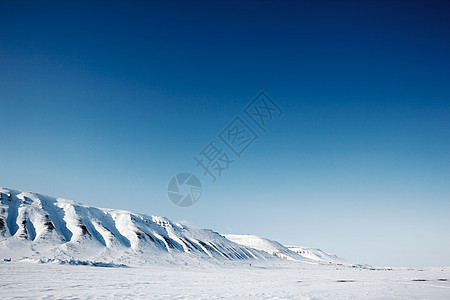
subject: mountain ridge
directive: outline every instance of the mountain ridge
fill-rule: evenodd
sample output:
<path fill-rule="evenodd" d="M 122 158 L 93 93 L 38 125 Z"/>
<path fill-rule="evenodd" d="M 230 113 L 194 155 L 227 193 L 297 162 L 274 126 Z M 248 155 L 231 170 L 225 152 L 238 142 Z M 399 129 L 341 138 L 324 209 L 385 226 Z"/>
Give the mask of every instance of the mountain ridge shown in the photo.
<path fill-rule="evenodd" d="M 122 210 L 92 207 L 70 200 L 4 188 L 0 188 L 0 258 L 28 259 L 59 260 L 89 260 L 123 262 L 169 261 L 210 260 L 268 260 L 279 259 L 311 263 L 340 263 L 344 261 L 332 255 L 326 256 L 319 249 L 299 247 L 286 247 L 275 241 L 251 235 L 222 235 L 209 229 L 205 229 L 173 222 L 164 217 L 154 215 L 140 214 Z M 303 255 L 305 249 L 309 249 L 307 255 Z"/>

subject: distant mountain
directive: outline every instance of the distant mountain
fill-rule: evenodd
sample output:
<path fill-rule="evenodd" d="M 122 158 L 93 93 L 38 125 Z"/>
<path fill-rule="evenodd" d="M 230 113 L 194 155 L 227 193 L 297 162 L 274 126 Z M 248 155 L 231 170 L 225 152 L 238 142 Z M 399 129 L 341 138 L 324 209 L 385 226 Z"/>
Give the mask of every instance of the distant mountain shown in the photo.
<path fill-rule="evenodd" d="M 0 188 L 0 259 L 45 259 L 101 261 L 128 262 L 136 262 L 140 263 L 148 261 L 161 262 L 210 260 L 270 260 L 283 259 L 313 263 L 340 263 L 344 261 L 335 256 L 327 254 L 318 249 L 298 247 L 286 247 L 275 241 L 251 235 L 222 235 L 209 229 L 202 229 L 173 222 L 163 217 L 133 213 L 126 211 L 91 207 L 72 201 L 60 198 L 55 198 L 34 193 Z"/>
<path fill-rule="evenodd" d="M 343 259 L 336 256 L 337 255 L 327 253 L 323 251 L 320 249 L 307 247 L 293 246 L 286 246 L 286 248 L 293 252 L 294 252 L 303 257 L 306 258 L 316 261 L 318 261 L 326 263 L 347 264 L 349 263 Z"/>
<path fill-rule="evenodd" d="M 253 235 L 224 234 L 223 236 L 229 240 L 246 247 L 265 252 L 274 256 L 294 261 L 314 262 L 340 264 L 348 264 L 346 261 L 334 255 L 326 253 L 319 249 L 294 246 L 285 246 L 275 241 Z"/>
<path fill-rule="evenodd" d="M 246 247 L 257 250 L 265 252 L 276 257 L 277 257 L 294 261 L 310 261 L 310 259 L 304 257 L 290 250 L 281 244 L 275 241 L 269 239 L 263 238 L 253 235 L 227 234 L 222 235 L 229 240 Z"/>

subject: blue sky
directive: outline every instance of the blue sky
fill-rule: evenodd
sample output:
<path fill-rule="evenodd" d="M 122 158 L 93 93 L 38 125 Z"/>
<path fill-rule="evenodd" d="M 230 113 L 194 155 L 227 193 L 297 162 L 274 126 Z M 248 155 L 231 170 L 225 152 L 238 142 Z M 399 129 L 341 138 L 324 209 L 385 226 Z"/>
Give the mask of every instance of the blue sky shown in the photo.
<path fill-rule="evenodd" d="M 158 215 L 227 233 L 252 233 L 288 244 L 318 247 L 348 259 L 376 265 L 405 266 L 433 266 L 450 265 L 450 241 L 448 237 L 450 202 L 450 4 L 445 1 L 294 1 L 201 2 L 133 1 L 128 3 L 48 1 L 1 1 L 0 6 L 0 186 L 37 192 L 76 200 L 94 206 L 116 208 Z M 260 138 L 213 184 L 192 159 L 211 141 L 218 141 L 218 135 L 262 89 L 284 110 L 283 116 L 272 121 L 264 133 L 255 129 Z M 203 183 L 203 196 L 197 204 L 189 208 L 178 208 L 168 200 L 166 191 L 169 180 L 178 172 L 193 172 Z"/>

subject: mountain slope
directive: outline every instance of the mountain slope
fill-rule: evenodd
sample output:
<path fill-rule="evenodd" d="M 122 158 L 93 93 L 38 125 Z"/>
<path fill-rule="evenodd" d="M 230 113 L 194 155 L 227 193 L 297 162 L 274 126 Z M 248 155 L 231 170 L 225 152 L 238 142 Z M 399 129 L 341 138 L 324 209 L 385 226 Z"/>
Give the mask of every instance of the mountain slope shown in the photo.
<path fill-rule="evenodd" d="M 340 258 L 333 254 L 330 254 L 325 252 L 320 249 L 307 247 L 293 246 L 286 246 L 286 248 L 293 252 L 294 252 L 305 258 L 326 263 L 347 263 L 344 259 Z"/>
<path fill-rule="evenodd" d="M 272 256 L 293 261 L 320 264 L 327 264 L 338 265 L 344 267 L 359 268 L 372 269 L 373 267 L 366 264 L 352 263 L 340 258 L 335 255 L 327 253 L 321 250 L 316 248 L 293 246 L 285 246 L 275 241 L 253 235 L 229 234 L 223 234 L 227 239 L 240 245 L 272 255 Z"/>
<path fill-rule="evenodd" d="M 184 254 L 188 257 L 211 258 L 230 260 L 253 259 L 262 259 L 269 258 L 266 254 L 232 242 L 214 231 L 179 224 L 162 217 L 137 214 L 126 211 L 91 207 L 65 199 L 49 197 L 34 193 L 18 191 L 0 188 L 0 256 L 5 257 L 25 257 L 46 258 L 115 260 L 119 258 L 139 257 L 147 259 L 172 258 L 177 255 Z"/>
<path fill-rule="evenodd" d="M 310 262 L 313 261 L 300 255 L 290 250 L 281 244 L 275 241 L 269 239 L 263 238 L 253 235 L 227 234 L 222 235 L 229 240 L 246 247 L 254 249 L 265 252 L 276 257 L 277 257 L 293 261 L 305 261 Z"/>

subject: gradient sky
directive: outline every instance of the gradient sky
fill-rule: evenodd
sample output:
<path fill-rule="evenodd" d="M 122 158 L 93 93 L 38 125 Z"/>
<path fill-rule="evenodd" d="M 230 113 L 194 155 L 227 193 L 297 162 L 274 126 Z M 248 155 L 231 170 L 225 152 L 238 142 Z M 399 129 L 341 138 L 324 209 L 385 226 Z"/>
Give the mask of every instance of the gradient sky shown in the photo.
<path fill-rule="evenodd" d="M 247 233 L 278 240 L 286 244 L 318 247 L 347 259 L 379 266 L 410 266 L 414 267 L 450 265 L 450 66 L 450 3 L 446 1 L 246 1 L 167 2 L 163 1 L 92 2 L 88 1 L 0 1 L 0 186 L 72 199 L 90 205 L 159 215 L 225 233 Z M 211 141 L 218 141 L 217 135 L 263 89 L 284 109 L 284 115 L 272 122 L 265 133 L 258 131 L 260 138 L 213 184 L 194 164 L 193 158 Z M 171 176 L 183 171 L 195 173 L 203 183 L 203 196 L 197 204 L 189 208 L 179 208 L 168 200 L 166 190 Z"/>

